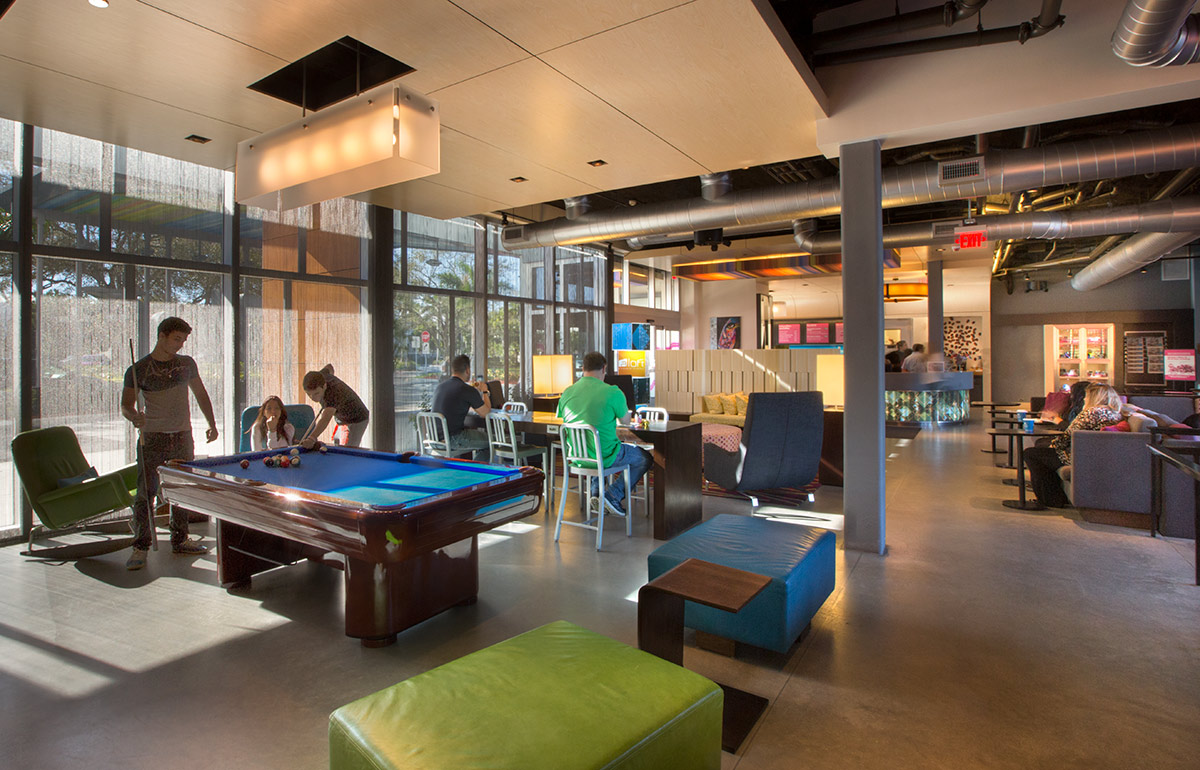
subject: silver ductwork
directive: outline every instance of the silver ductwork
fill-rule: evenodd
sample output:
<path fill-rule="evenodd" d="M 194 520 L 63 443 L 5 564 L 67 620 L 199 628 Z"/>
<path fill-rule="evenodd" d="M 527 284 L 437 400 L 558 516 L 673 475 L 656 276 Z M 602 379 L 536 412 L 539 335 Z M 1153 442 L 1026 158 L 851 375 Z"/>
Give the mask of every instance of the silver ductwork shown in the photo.
<path fill-rule="evenodd" d="M 711 201 L 715 201 L 727 194 L 732 188 L 732 179 L 729 172 L 717 172 L 719 173 L 707 174 L 700 176 L 701 188 L 701 196 L 704 200 Z"/>
<path fill-rule="evenodd" d="M 1025 150 L 993 151 L 970 159 L 887 168 L 882 173 L 883 208 L 910 206 L 934 201 L 972 198 L 1082 181 L 1155 173 L 1200 165 L 1200 126 L 1189 125 L 1154 131 L 1106 137 Z M 837 177 L 774 187 L 731 192 L 712 202 L 701 198 L 638 206 L 634 209 L 585 215 L 573 221 L 562 218 L 534 224 L 507 227 L 503 231 L 504 248 L 514 249 L 620 240 L 642 235 L 766 224 L 840 213 L 841 203 L 840 182 Z"/>
<path fill-rule="evenodd" d="M 986 233 L 985 241 L 1037 239 L 1054 240 L 1131 233 L 1167 233 L 1200 232 L 1200 197 L 1186 197 L 1130 206 L 1054 212 L 1037 212 L 979 217 L 969 226 L 962 220 L 946 220 L 885 226 L 883 230 L 883 248 L 901 248 L 954 243 L 958 230 L 965 227 Z M 794 237 L 799 248 L 813 254 L 840 253 L 840 232 L 832 231 L 817 234 L 814 220 L 797 220 L 793 225 Z"/>
<path fill-rule="evenodd" d="M 564 199 L 565 215 L 568 220 L 574 220 L 587 213 L 590 209 L 590 203 L 586 195 L 577 197 L 569 197 Z"/>
<path fill-rule="evenodd" d="M 1190 64 L 1200 60 L 1200 16 L 1189 15 L 1196 0 L 1129 0 L 1113 34 L 1112 47 L 1116 56 L 1131 65 L 1159 67 Z"/>
<path fill-rule="evenodd" d="M 1157 260 L 1174 249 L 1181 247 L 1200 237 L 1200 228 L 1192 232 L 1172 233 L 1146 232 L 1133 236 L 1082 270 L 1071 279 L 1071 285 L 1075 290 L 1086 291 L 1106 284 Z"/>

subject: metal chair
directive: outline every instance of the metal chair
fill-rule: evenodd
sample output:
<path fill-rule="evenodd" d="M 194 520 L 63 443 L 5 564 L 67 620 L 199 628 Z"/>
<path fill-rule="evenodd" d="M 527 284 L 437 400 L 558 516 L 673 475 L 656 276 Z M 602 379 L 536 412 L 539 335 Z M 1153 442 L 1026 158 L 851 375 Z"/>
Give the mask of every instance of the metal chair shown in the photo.
<path fill-rule="evenodd" d="M 659 407 L 641 406 L 636 409 L 636 414 L 640 415 L 642 419 L 654 422 L 665 422 L 669 421 L 669 413 L 665 408 Z"/>
<path fill-rule="evenodd" d="M 472 448 L 455 450 L 450 447 L 450 436 L 445 416 L 441 412 L 425 411 L 417 414 L 418 431 L 421 454 L 442 457 L 454 458 L 474 453 Z"/>
<path fill-rule="evenodd" d="M 508 401 L 503 404 L 501 411 L 507 414 L 524 414 L 529 411 L 528 407 L 523 402 L 515 401 Z"/>
<path fill-rule="evenodd" d="M 596 430 L 590 425 L 582 423 L 562 424 L 560 431 L 564 464 L 564 481 L 559 503 L 554 539 L 558 542 L 562 524 L 596 530 L 596 550 L 602 549 L 603 520 L 605 513 L 604 485 L 607 478 L 622 473 L 626 490 L 631 490 L 629 467 L 625 465 L 604 468 Z M 584 520 L 580 522 L 564 521 L 565 505 L 571 475 L 580 476 L 581 491 L 586 487 L 585 501 L 582 505 Z M 593 525 L 591 515 L 592 499 L 590 483 L 584 480 L 593 477 L 598 478 L 598 511 Z M 627 511 L 625 517 L 626 521 L 627 537 L 632 535 L 632 520 L 631 511 Z"/>
<path fill-rule="evenodd" d="M 539 454 L 542 458 L 545 481 L 545 494 L 548 512 L 553 504 L 555 463 L 555 446 L 552 442 L 547 446 L 524 444 L 519 441 L 512 416 L 502 411 L 491 410 L 486 416 L 486 426 L 490 451 L 491 462 L 508 461 L 515 465 L 520 465 L 522 460 Z"/>

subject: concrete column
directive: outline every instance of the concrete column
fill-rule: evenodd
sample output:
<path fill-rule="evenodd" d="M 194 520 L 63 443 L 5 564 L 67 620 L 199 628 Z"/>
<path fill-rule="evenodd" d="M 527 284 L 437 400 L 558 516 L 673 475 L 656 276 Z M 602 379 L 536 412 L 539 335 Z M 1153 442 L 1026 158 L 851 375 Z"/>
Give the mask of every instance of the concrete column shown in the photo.
<path fill-rule="evenodd" d="M 885 552 L 885 511 L 884 378 L 882 358 L 884 352 L 883 269 L 880 149 L 878 140 L 840 146 L 843 267 L 842 273 L 845 345 L 844 490 L 845 548 L 881 554 Z"/>
<path fill-rule="evenodd" d="M 929 353 L 944 353 L 943 273 L 942 269 L 943 265 L 941 259 L 927 262 L 928 296 L 928 334 L 927 349 Z"/>

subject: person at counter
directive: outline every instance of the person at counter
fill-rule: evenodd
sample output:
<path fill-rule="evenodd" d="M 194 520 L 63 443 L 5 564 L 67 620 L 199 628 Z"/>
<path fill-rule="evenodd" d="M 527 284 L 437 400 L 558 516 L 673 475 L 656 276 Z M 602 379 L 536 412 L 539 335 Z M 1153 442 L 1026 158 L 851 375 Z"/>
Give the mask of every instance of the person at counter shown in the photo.
<path fill-rule="evenodd" d="M 913 346 L 912 353 L 903 360 L 901 367 L 901 371 L 906 372 L 923 372 L 927 371 L 927 357 L 925 353 L 925 348 L 923 344 L 918 343 Z"/>
<path fill-rule="evenodd" d="M 885 372 L 897 372 L 902 371 L 902 364 L 904 360 L 911 352 L 908 348 L 905 340 L 899 340 L 896 345 L 895 349 L 885 355 Z"/>

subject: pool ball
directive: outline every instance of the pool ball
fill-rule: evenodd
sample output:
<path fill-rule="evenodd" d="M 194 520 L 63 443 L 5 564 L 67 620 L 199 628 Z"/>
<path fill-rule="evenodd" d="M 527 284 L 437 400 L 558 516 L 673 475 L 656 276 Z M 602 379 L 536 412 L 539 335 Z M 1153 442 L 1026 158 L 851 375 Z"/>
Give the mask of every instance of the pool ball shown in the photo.
<path fill-rule="evenodd" d="M 272 458 L 268 456 L 263 458 L 263 464 L 269 468 L 272 464 Z"/>
<path fill-rule="evenodd" d="M 297 456 L 301 453 L 300 452 L 299 448 L 292 448 L 290 451 L 290 455 L 293 457 Z"/>
<path fill-rule="evenodd" d="M 280 460 L 280 464 L 282 468 L 288 468 L 291 463 L 288 457 L 284 457 Z"/>
<path fill-rule="evenodd" d="M 322 445 L 320 448 L 320 452 L 322 453 L 326 453 L 327 451 L 327 447 Z"/>
<path fill-rule="evenodd" d="M 240 463 L 240 467 L 244 469 L 246 469 L 250 466 L 249 460 L 245 459 L 243 459 Z"/>
<path fill-rule="evenodd" d="M 291 460 L 291 467 L 299 467 L 301 463 L 301 459 L 298 455 Z"/>

